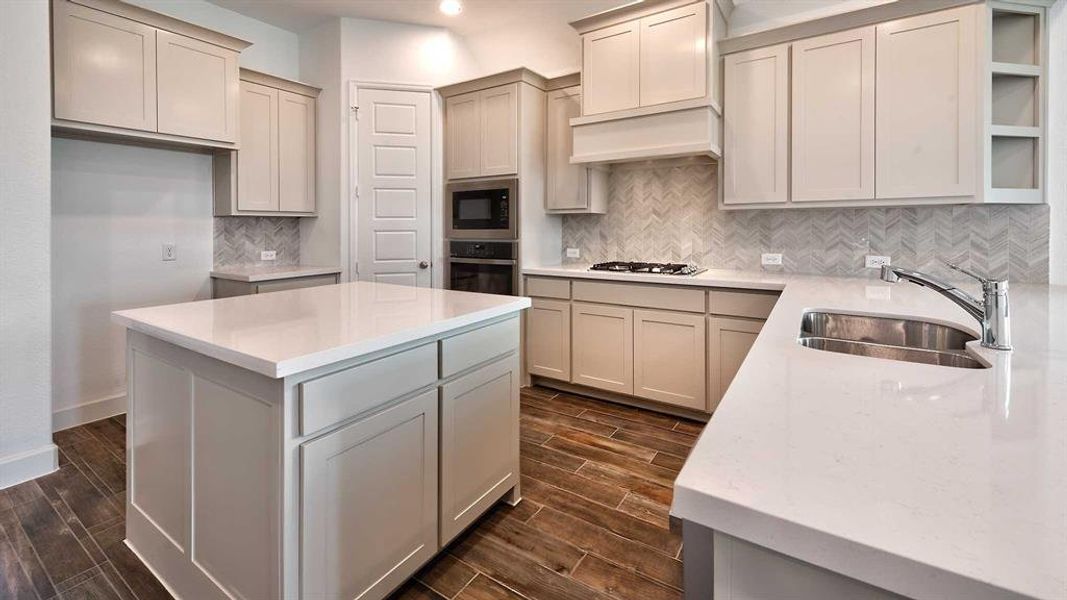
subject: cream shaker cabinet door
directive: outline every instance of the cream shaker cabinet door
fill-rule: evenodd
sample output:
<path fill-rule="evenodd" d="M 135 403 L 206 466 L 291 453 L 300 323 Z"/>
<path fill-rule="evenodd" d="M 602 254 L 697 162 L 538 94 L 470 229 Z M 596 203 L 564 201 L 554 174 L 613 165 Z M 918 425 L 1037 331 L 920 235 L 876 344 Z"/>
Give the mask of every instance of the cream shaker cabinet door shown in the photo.
<path fill-rule="evenodd" d="M 546 129 L 547 163 L 546 167 L 547 179 L 546 210 L 578 210 L 588 208 L 588 176 L 586 167 L 569 162 L 573 151 L 573 136 L 569 119 L 581 116 L 581 86 L 552 91 L 547 96 L 547 124 Z"/>
<path fill-rule="evenodd" d="M 701 315 L 645 310 L 635 310 L 633 319 L 634 327 L 634 395 L 670 404 L 702 411 L 707 409 L 706 388 L 706 366 L 705 317 Z"/>
<path fill-rule="evenodd" d="M 444 385 L 441 389 L 441 478 L 440 503 L 441 545 L 445 545 L 475 520 L 507 491 L 519 483 L 519 403 L 520 371 L 518 352 Z"/>
<path fill-rule="evenodd" d="M 640 20 L 640 106 L 647 106 L 695 98 L 704 98 L 707 94 L 707 6 L 704 1 L 645 17 Z"/>
<path fill-rule="evenodd" d="M 237 153 L 238 209 L 244 211 L 277 211 L 279 207 L 278 182 L 278 130 L 279 90 L 242 80 L 240 84 L 241 117 L 241 148 Z"/>
<path fill-rule="evenodd" d="M 636 20 L 586 33 L 582 37 L 582 52 L 583 115 L 592 115 L 634 108 L 640 106 L 640 21 Z"/>
<path fill-rule="evenodd" d="M 625 394 L 632 394 L 634 387 L 633 365 L 634 361 L 633 332 L 633 309 L 620 307 L 574 302 L 572 306 L 572 383 L 579 384 Z"/>
<path fill-rule="evenodd" d="M 977 85 L 976 14 L 983 6 L 967 6 L 893 21 L 877 25 L 876 91 L 877 164 L 876 185 L 878 198 L 900 198 L 974 195 L 976 188 L 980 110 L 977 103 L 980 96 Z"/>
<path fill-rule="evenodd" d="M 301 524 L 302 531 L 301 582 L 303 597 L 341 599 L 382 598 L 413 573 L 438 550 L 438 413 L 437 390 L 431 390 L 301 446 L 302 491 Z"/>
<path fill-rule="evenodd" d="M 156 30 L 152 27 L 66 1 L 53 2 L 53 40 L 54 118 L 156 132 Z"/>
<path fill-rule="evenodd" d="M 526 351 L 525 355 L 527 371 L 532 374 L 569 382 L 571 373 L 571 318 L 569 302 L 534 298 L 530 309 L 526 310 Z"/>
<path fill-rule="evenodd" d="M 792 44 L 792 139 L 791 200 L 795 202 L 835 200 L 870 200 L 875 198 L 875 30 L 874 26 L 797 41 Z"/>
<path fill-rule="evenodd" d="M 164 31 L 157 31 L 157 71 L 158 129 L 160 133 L 227 142 L 237 142 L 238 133 L 239 74 L 238 69 L 238 53 L 209 43 Z"/>
<path fill-rule="evenodd" d="M 784 44 L 725 56 L 725 76 L 723 174 L 724 182 L 723 203 L 728 204 L 781 203 L 788 201 L 789 95 L 788 75 L 789 44 Z"/>
<path fill-rule="evenodd" d="M 518 83 L 479 91 L 481 112 L 480 123 L 480 176 L 511 175 L 518 173 Z"/>
<path fill-rule="evenodd" d="M 278 91 L 278 184 L 279 210 L 283 212 L 309 213 L 315 211 L 315 171 L 316 99 L 285 91 Z"/>
<path fill-rule="evenodd" d="M 709 378 L 708 411 L 713 412 L 722 398 L 752 346 L 763 325 L 763 321 L 716 317 L 708 317 L 708 362 Z"/>
<path fill-rule="evenodd" d="M 446 129 L 445 136 L 447 147 L 446 155 L 448 180 L 480 176 L 481 165 L 481 97 L 478 91 L 447 98 L 445 102 L 446 108 Z"/>

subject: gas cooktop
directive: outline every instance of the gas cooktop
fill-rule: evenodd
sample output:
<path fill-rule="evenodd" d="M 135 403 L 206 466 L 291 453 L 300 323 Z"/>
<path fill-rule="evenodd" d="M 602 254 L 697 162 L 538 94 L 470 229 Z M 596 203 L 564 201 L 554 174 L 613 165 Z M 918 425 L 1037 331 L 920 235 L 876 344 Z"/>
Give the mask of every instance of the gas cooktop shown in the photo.
<path fill-rule="evenodd" d="M 601 271 L 678 275 L 691 276 L 707 270 L 692 264 L 670 263 L 627 262 L 614 261 L 594 264 L 589 270 Z"/>

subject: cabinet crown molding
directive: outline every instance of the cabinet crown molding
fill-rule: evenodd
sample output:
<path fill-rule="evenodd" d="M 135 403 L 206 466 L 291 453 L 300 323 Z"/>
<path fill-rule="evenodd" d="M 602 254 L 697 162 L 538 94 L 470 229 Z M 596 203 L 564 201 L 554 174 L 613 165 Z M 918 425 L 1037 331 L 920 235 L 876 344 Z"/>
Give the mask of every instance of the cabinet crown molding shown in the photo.
<path fill-rule="evenodd" d="M 435 89 L 445 98 L 462 94 L 519 82 L 528 84 L 544 92 L 547 88 L 547 78 L 525 67 L 514 69 L 444 86 Z"/>
<path fill-rule="evenodd" d="M 621 22 L 634 20 L 646 16 L 662 12 L 673 8 L 690 5 L 699 2 L 707 2 L 707 0 L 637 0 L 628 4 L 596 13 L 568 23 L 580 34 L 582 34 Z M 729 3 L 732 8 L 732 2 Z"/>
<path fill-rule="evenodd" d="M 69 2 L 105 12 L 167 31 L 196 39 L 218 46 L 239 52 L 251 46 L 251 42 L 210 29 L 196 25 L 156 12 L 118 0 L 53 0 L 53 3 Z"/>
<path fill-rule="evenodd" d="M 313 98 L 317 98 L 321 92 L 321 88 L 257 71 L 245 68 L 240 68 L 240 80 L 266 86 Z"/>

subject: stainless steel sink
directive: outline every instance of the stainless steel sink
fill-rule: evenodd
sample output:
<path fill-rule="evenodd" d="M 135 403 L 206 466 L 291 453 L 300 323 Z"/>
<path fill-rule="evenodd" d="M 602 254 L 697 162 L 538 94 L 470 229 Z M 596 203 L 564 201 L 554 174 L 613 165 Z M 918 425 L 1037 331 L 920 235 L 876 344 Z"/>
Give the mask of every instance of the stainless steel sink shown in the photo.
<path fill-rule="evenodd" d="M 806 347 L 825 351 L 918 363 L 963 368 L 987 368 L 984 364 L 965 352 L 965 343 L 977 340 L 974 335 L 953 327 L 931 322 L 891 317 L 864 316 L 811 310 L 803 315 L 798 343 Z"/>

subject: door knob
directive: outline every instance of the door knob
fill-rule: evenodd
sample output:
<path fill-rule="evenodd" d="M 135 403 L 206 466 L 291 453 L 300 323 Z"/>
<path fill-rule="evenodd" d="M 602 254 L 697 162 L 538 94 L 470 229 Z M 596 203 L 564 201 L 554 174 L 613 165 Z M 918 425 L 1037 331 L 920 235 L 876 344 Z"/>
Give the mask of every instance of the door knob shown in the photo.
<path fill-rule="evenodd" d="M 418 265 L 420 269 L 427 269 L 430 265 L 431 264 L 427 261 L 420 261 Z"/>

